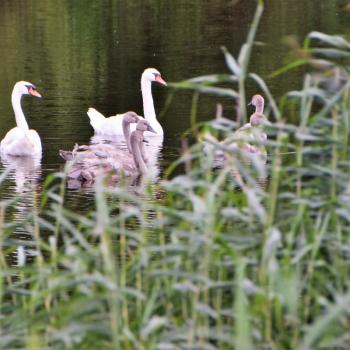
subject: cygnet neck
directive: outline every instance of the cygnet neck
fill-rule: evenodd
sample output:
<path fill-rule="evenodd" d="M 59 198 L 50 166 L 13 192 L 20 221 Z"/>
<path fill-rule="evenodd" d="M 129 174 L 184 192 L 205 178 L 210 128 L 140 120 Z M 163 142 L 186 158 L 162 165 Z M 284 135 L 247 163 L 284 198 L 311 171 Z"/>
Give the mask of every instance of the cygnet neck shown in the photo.
<path fill-rule="evenodd" d="M 261 98 L 262 99 L 258 99 L 255 106 L 256 110 L 255 111 L 256 114 L 263 114 L 264 108 L 264 100 Z"/>
<path fill-rule="evenodd" d="M 131 133 L 130 140 L 133 158 L 136 166 L 138 170 L 139 170 L 141 174 L 145 174 L 147 171 L 147 167 L 142 157 L 141 151 L 140 146 L 141 148 L 141 142 L 143 142 L 143 131 L 137 130 L 137 129 Z"/>

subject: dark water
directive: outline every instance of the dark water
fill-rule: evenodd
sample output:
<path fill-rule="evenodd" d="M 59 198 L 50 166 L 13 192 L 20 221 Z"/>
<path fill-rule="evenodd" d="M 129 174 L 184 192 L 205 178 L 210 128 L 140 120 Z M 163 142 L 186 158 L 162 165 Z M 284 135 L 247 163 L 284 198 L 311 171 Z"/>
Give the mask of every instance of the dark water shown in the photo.
<path fill-rule="evenodd" d="M 220 48 L 225 45 L 233 54 L 237 54 L 246 37 L 255 9 L 255 0 L 218 0 L 214 1 L 192 0 L 99 0 L 0 0 L 0 138 L 15 125 L 10 99 L 13 84 L 19 80 L 27 80 L 37 85 L 44 99 L 24 98 L 22 105 L 30 127 L 36 129 L 42 138 L 43 154 L 41 165 L 19 163 L 12 165 L 11 177 L 1 189 L 2 198 L 10 198 L 18 187 L 31 177 L 40 182 L 47 174 L 61 169 L 63 162 L 58 155 L 58 149 L 71 149 L 75 142 L 88 143 L 93 133 L 86 114 L 88 107 L 93 106 L 106 115 L 132 110 L 142 114 L 142 102 L 139 83 L 141 74 L 146 67 L 157 67 L 166 81 L 177 81 L 200 75 L 227 71 Z M 267 0 L 257 39 L 265 44 L 254 51 L 250 69 L 264 77 L 281 66 L 289 51 L 283 43 L 283 38 L 288 35 L 295 35 L 299 41 L 312 30 L 343 34 L 349 33 L 349 15 L 344 10 L 344 0 Z M 176 95 L 168 111 L 160 120 L 165 132 L 161 169 L 178 154 L 180 134 L 190 126 L 189 117 L 191 98 L 189 93 L 182 92 Z M 270 88 L 277 96 L 283 92 L 299 86 L 299 75 L 290 74 L 286 77 L 267 81 Z M 214 116 L 216 98 L 201 98 L 199 118 L 207 121 Z M 157 115 L 162 111 L 168 92 L 166 88 L 154 86 L 153 91 Z M 234 116 L 233 107 L 229 101 L 225 101 L 225 116 Z M 71 196 L 80 202 L 87 194 L 72 192 Z"/>

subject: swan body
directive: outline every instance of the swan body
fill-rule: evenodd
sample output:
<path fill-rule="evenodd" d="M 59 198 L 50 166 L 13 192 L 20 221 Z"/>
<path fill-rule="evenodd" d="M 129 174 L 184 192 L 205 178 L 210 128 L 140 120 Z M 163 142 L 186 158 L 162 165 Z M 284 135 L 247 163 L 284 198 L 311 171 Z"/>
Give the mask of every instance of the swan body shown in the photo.
<path fill-rule="evenodd" d="M 265 124 L 269 124 L 267 120 L 263 113 L 264 109 L 264 98 L 259 94 L 253 96 L 252 101 L 248 104 L 255 106 L 255 112 L 251 115 L 249 123 L 247 123 L 241 127 L 228 139 L 223 141 L 223 144 L 241 148 L 242 151 L 252 154 L 261 155 L 265 160 L 267 156 L 266 148 L 263 144 L 267 139 L 267 135 L 264 131 L 263 128 Z"/>
<path fill-rule="evenodd" d="M 141 77 L 141 87 L 143 102 L 144 117 L 148 121 L 156 136 L 163 136 L 163 129 L 162 127 L 156 118 L 152 94 L 152 82 L 156 82 L 162 85 L 167 85 L 165 81 L 163 80 L 159 71 L 154 68 L 147 68 L 143 73 Z M 125 114 L 118 114 L 114 116 L 106 118 L 105 116 L 93 108 L 89 108 L 87 113 L 90 119 L 90 123 L 93 128 L 95 133 L 112 136 L 113 135 L 123 135 L 122 121 Z M 152 136 L 152 133 L 146 132 L 146 136 Z M 130 129 L 135 131 L 135 125 Z"/>
<path fill-rule="evenodd" d="M 16 156 L 37 156 L 41 155 L 42 149 L 41 141 L 38 133 L 34 130 L 29 128 L 21 107 L 21 97 L 24 95 L 29 95 L 41 98 L 41 96 L 37 91 L 35 86 L 29 82 L 21 81 L 16 83 L 12 92 L 12 104 L 15 116 L 17 126 L 8 131 L 7 133 L 0 143 L 0 152 L 5 155 Z"/>
<path fill-rule="evenodd" d="M 124 177 L 136 176 L 147 172 L 147 160 L 143 144 L 143 135 L 145 131 L 154 132 L 149 123 L 144 119 L 140 119 L 137 124 L 136 130 L 131 133 L 130 138 L 131 153 L 117 148 L 112 145 L 108 144 L 89 145 L 89 146 L 84 145 L 80 146 L 76 145 L 72 151 L 60 151 L 61 157 L 70 162 L 71 166 L 67 178 L 85 182 L 93 182 L 97 176 L 111 175 L 112 181 L 118 181 Z"/>
<path fill-rule="evenodd" d="M 99 134 L 111 136 L 116 135 L 122 135 L 123 133 L 122 126 L 122 122 L 123 114 L 119 114 L 107 118 L 99 112 L 94 108 L 89 108 L 87 113 L 90 119 L 90 123 L 96 133 Z"/>

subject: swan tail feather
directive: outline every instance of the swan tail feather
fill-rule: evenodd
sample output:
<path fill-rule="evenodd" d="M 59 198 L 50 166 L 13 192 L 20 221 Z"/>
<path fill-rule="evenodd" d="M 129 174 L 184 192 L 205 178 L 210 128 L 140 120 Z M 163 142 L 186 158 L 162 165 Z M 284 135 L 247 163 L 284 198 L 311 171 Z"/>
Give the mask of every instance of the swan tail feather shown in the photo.
<path fill-rule="evenodd" d="M 99 112 L 94 108 L 89 108 L 87 112 L 87 114 L 90 120 L 90 123 L 93 128 L 95 132 L 99 132 L 99 129 L 100 131 L 102 125 L 106 118 Z"/>

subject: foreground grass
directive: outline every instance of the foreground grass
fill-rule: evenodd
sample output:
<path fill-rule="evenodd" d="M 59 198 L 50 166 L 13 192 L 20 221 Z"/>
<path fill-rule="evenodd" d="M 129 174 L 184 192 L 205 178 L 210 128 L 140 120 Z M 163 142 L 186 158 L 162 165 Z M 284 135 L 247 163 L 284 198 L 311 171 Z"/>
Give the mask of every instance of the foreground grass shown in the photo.
<path fill-rule="evenodd" d="M 269 130 L 269 158 L 266 168 L 259 160 L 248 166 L 230 149 L 225 150 L 232 155 L 222 168 L 213 170 L 211 156 L 203 156 L 201 144 L 192 145 L 169 171 L 178 166 L 186 169 L 182 174 L 148 187 L 142 195 L 119 188 L 111 188 L 98 181 L 95 188 L 95 209 L 85 216 L 68 210 L 64 200 L 65 178 L 63 173 L 48 178 L 43 194 L 33 197 L 33 210 L 14 224 L 10 215 L 17 202 L 2 202 L 0 206 L 0 294 L 1 326 L 0 348 L 5 349 L 225 349 L 348 349 L 350 342 L 350 291 L 350 242 L 349 81 L 346 69 L 329 61 L 325 55 L 348 55 L 350 45 L 339 38 L 312 33 L 304 45 L 310 57 L 302 63 L 327 64 L 327 70 L 306 75 L 302 90 L 288 93 L 278 104 L 272 97 L 263 81 L 256 74 L 247 74 L 247 62 L 242 70 L 239 63 L 226 51 L 225 56 L 232 73 L 226 77 L 237 84 L 238 90 L 217 88 L 212 84 L 222 81 L 223 75 L 179 83 L 176 87 L 191 88 L 196 94 L 209 92 L 236 98 L 241 107 L 245 100 L 244 83 L 247 78 L 255 80 L 268 99 L 273 126 Z M 233 127 L 232 122 L 221 118 L 208 125 L 209 129 L 221 137 L 229 135 Z M 309 42 L 314 36 L 323 41 L 326 47 L 315 49 Z M 17 237 L 19 227 L 27 233 L 28 241 Z M 253 33 L 263 9 L 258 8 Z M 346 79 L 334 80 L 336 69 Z M 282 116 L 297 121 L 289 125 Z M 9 258 L 14 251 L 18 257 L 14 260 Z M 338 83 L 336 90 L 328 87 Z M 246 44 L 252 45 L 253 37 Z"/>

